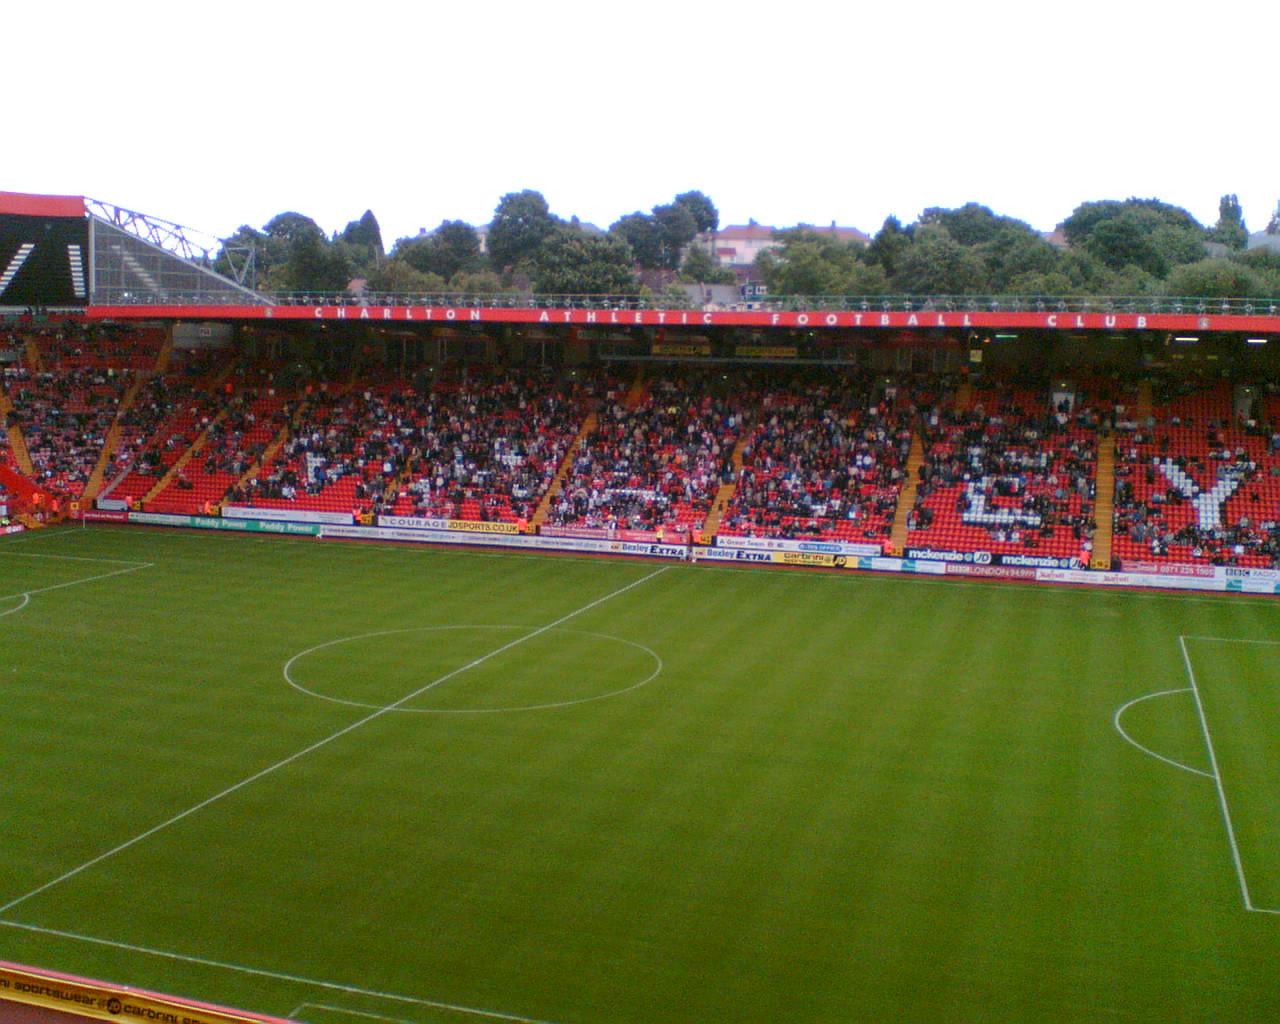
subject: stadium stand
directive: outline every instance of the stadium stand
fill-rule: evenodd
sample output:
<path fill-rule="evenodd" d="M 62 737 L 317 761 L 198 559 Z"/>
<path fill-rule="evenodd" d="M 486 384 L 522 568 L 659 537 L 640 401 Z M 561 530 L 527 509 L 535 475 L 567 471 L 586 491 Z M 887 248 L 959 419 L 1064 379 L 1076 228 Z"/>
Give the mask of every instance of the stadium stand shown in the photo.
<path fill-rule="evenodd" d="M 997 382 L 972 390 L 970 409 L 960 411 L 954 398 L 929 412 L 924 425 L 925 452 L 914 505 L 908 520 L 908 548 L 985 552 L 1000 554 L 1032 553 L 1088 563 L 1092 548 L 1094 495 L 1100 414 L 1092 404 L 1065 399 L 1054 405 L 1048 391 Z"/>
<path fill-rule="evenodd" d="M 1200 383 L 1185 379 L 1163 382 L 1155 406 L 1160 412 L 1140 422 L 1124 422 L 1118 444 L 1114 554 L 1123 561 L 1280 568 L 1280 440 L 1267 425 L 1275 411 L 1273 394 L 1261 406 L 1265 419 L 1235 413 L 1231 385 L 1222 382 Z"/>
<path fill-rule="evenodd" d="M 741 475 L 719 531 L 728 536 L 776 537 L 879 541 L 888 535 L 904 479 L 915 413 L 909 388 L 880 388 L 864 375 L 830 383 L 830 375 L 799 374 L 786 386 L 766 391 L 759 405 L 756 422 L 743 448 Z"/>
<path fill-rule="evenodd" d="M 683 534 L 700 529 L 722 481 L 728 474 L 729 457 L 745 422 L 745 391 L 732 386 L 724 374 L 718 383 L 694 372 L 670 372 L 651 382 L 629 402 L 615 399 L 599 410 L 597 424 L 579 447 L 547 518 L 552 525 L 655 531 L 670 529 Z"/>

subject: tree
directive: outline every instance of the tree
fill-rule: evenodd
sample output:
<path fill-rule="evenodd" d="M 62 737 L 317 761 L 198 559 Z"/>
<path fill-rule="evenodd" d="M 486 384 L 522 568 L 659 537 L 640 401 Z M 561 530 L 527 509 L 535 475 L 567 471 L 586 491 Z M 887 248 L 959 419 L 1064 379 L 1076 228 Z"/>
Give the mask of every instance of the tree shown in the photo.
<path fill-rule="evenodd" d="M 900 261 L 912 243 L 911 234 L 904 230 L 897 217 L 890 215 L 867 247 L 866 260 L 869 264 L 880 267 L 888 277 L 892 277 L 897 271 Z"/>
<path fill-rule="evenodd" d="M 718 265 L 709 252 L 700 245 L 693 245 L 688 250 L 680 271 L 681 280 L 694 283 L 713 284 L 732 284 L 737 280 L 732 269 Z"/>
<path fill-rule="evenodd" d="M 371 291 L 394 294 L 421 294 L 444 291 L 447 283 L 438 275 L 421 272 L 403 259 L 394 256 L 383 262 L 367 276 L 366 285 Z"/>
<path fill-rule="evenodd" d="M 698 231 L 696 219 L 686 206 L 676 203 L 654 206 L 652 212 L 653 218 L 659 227 L 662 250 L 658 266 L 664 269 L 677 269 L 680 263 L 682 251 L 696 236 Z"/>
<path fill-rule="evenodd" d="M 1134 266 L 1161 279 L 1176 265 L 1204 258 L 1205 229 L 1186 210 L 1152 199 L 1131 198 L 1123 202 L 1109 201 L 1082 203 L 1062 225 L 1070 246 L 1085 248 L 1111 270 Z"/>
<path fill-rule="evenodd" d="M 214 272 L 242 283 L 247 287 L 256 288 L 259 281 L 266 283 L 269 278 L 270 262 L 266 234 L 248 225 L 241 225 L 234 234 L 223 240 L 221 249 L 213 265 Z"/>
<path fill-rule="evenodd" d="M 622 217 L 609 227 L 609 232 L 628 244 L 633 252 L 637 264 L 642 268 L 651 269 L 659 267 L 663 258 L 663 234 L 661 226 L 655 217 L 638 211 Z"/>
<path fill-rule="evenodd" d="M 384 255 L 383 243 L 379 224 L 371 210 L 366 210 L 359 220 L 349 222 L 340 237 L 342 241 L 353 247 L 363 247 L 368 249 L 379 257 Z"/>
<path fill-rule="evenodd" d="M 457 273 L 450 282 L 452 288 L 457 291 L 473 294 L 488 294 L 504 292 L 503 284 L 499 276 L 490 270 L 481 269 L 474 271 L 462 271 Z"/>
<path fill-rule="evenodd" d="M 376 218 L 370 210 L 366 210 L 359 220 L 350 222 L 336 240 L 336 244 L 342 248 L 352 266 L 354 276 L 366 277 L 385 256 L 380 229 Z"/>
<path fill-rule="evenodd" d="M 684 207 L 693 218 L 698 232 L 713 232 L 718 229 L 719 217 L 718 211 L 710 199 L 703 193 L 699 191 L 691 191 L 677 195 L 673 201 L 675 205 Z"/>
<path fill-rule="evenodd" d="M 460 273 L 480 270 L 484 264 L 480 248 L 479 236 L 474 227 L 462 221 L 445 220 L 432 233 L 399 240 L 393 254 L 423 273 L 435 274 L 448 282 Z"/>
<path fill-rule="evenodd" d="M 340 246 L 329 244 L 318 229 L 314 231 L 302 230 L 289 242 L 288 257 L 280 268 L 277 284 L 285 290 L 295 291 L 341 292 L 347 288 L 351 278 L 352 268 L 346 254 Z"/>
<path fill-rule="evenodd" d="M 316 235 L 323 237 L 324 233 L 313 219 L 296 212 L 289 211 L 276 215 L 264 227 L 264 231 L 268 237 L 288 242 L 296 240 L 304 235 Z"/>
<path fill-rule="evenodd" d="M 868 278 L 860 273 L 862 247 L 856 243 L 844 243 L 831 235 L 804 226 L 775 232 L 773 238 L 781 244 L 775 249 L 765 249 L 757 256 L 756 263 L 771 293 L 786 295 L 866 294 Z"/>
<path fill-rule="evenodd" d="M 986 290 L 986 271 L 982 259 L 974 252 L 958 244 L 944 226 L 924 225 L 917 229 L 912 246 L 904 254 L 893 282 L 897 288 L 914 295 L 958 295 Z"/>
<path fill-rule="evenodd" d="M 560 222 L 550 213 L 548 204 L 542 194 L 531 189 L 516 193 L 508 193 L 500 199 L 488 232 L 487 241 L 488 249 L 494 269 L 501 272 L 533 259 L 542 245 L 550 238 Z"/>
<path fill-rule="evenodd" d="M 1221 298 L 1245 298 L 1256 297 L 1262 294 L 1263 288 L 1259 275 L 1246 265 L 1228 259 L 1207 259 L 1175 268 L 1165 283 L 1165 292 L 1170 295 Z"/>
<path fill-rule="evenodd" d="M 636 284 L 633 271 L 634 257 L 629 246 L 615 234 L 589 235 L 562 225 L 542 244 L 532 259 L 530 267 L 535 291 L 545 294 L 619 294 L 632 292 Z"/>
<path fill-rule="evenodd" d="M 976 247 L 975 251 L 985 262 L 989 290 L 1001 293 L 1016 293 L 1012 283 L 1018 277 L 1031 274 L 1051 275 L 1059 263 L 1059 252 L 1034 231 L 1012 229 L 1003 231 L 987 242 Z"/>
<path fill-rule="evenodd" d="M 1218 221 L 1209 234 L 1210 239 L 1225 245 L 1232 250 L 1244 250 L 1248 241 L 1248 232 L 1238 198 L 1235 194 L 1223 195 L 1220 200 Z"/>
<path fill-rule="evenodd" d="M 955 242 L 962 246 L 970 247 L 992 242 L 1002 236 L 1026 234 L 1038 237 L 1027 223 L 1012 218 L 996 215 L 988 207 L 972 202 L 956 209 L 929 208 L 924 211 L 919 219 L 918 224 L 938 224 L 946 228 Z"/>

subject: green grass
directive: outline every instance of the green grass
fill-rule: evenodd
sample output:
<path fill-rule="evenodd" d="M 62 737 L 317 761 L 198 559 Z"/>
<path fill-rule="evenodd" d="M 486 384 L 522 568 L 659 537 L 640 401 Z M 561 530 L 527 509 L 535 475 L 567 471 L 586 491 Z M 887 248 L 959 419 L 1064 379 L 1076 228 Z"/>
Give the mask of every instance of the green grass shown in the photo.
<path fill-rule="evenodd" d="M 1279 639 L 1277 602 L 1244 596 L 1156 594 L 466 552 L 110 528 L 29 534 L 0 544 L 0 630 L 0 958 L 325 1024 L 384 1019 L 430 1024 L 529 1019 L 566 1024 L 1176 1021 L 1252 1022 L 1274 1017 L 1280 933 L 1280 910 L 1280 645 L 1233 642 Z M 1255 912 L 1248 910 L 1231 844 L 1236 843 Z"/>

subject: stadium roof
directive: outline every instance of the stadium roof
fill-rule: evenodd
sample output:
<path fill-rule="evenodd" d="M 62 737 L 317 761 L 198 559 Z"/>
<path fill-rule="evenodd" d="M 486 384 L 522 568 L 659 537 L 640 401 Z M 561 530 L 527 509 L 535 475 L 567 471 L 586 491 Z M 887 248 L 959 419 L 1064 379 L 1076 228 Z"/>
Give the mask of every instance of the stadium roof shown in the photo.
<path fill-rule="evenodd" d="M 221 246 L 220 240 L 180 225 L 86 197 L 0 192 L 0 307 L 80 307 L 97 304 L 211 304 L 264 305 L 268 300 L 243 284 L 215 272 L 211 265 Z"/>

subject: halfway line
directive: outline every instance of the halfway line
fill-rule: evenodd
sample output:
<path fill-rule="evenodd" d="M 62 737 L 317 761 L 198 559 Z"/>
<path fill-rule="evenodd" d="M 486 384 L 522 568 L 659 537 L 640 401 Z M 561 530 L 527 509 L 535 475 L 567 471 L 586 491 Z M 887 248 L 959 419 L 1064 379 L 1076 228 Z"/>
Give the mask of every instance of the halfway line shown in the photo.
<path fill-rule="evenodd" d="M 228 796 L 394 710 L 440 684 L 560 625 L 666 572 L 669 566 L 663 567 L 518 638 L 438 678 L 384 707 L 380 708 L 297 752 L 263 769 L 34 889 L 0 906 L 0 916 L 31 898 L 50 889 Z"/>

